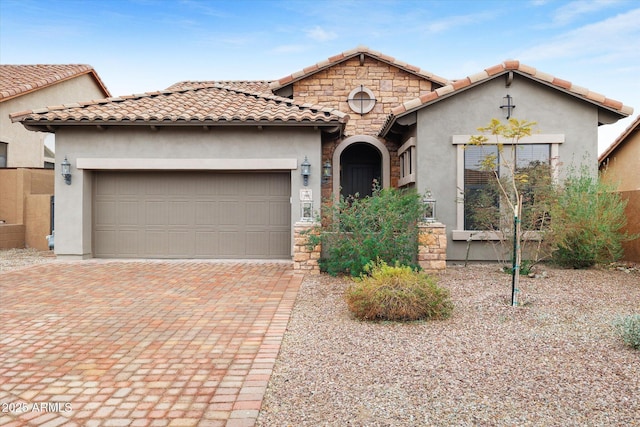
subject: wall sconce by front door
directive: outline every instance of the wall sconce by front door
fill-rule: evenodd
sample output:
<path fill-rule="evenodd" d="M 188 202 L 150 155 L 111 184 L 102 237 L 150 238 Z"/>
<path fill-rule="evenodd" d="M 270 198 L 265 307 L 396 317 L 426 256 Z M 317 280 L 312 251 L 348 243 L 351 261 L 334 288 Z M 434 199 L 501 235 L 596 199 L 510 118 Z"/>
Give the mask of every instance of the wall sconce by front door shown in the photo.
<path fill-rule="evenodd" d="M 314 220 L 313 215 L 313 204 L 312 189 L 300 189 L 300 217 L 302 222 L 311 222 Z"/>
<path fill-rule="evenodd" d="M 69 185 L 71 184 L 71 166 L 66 156 L 65 156 L 64 160 L 61 163 L 61 174 L 63 177 L 66 184 Z"/>
<path fill-rule="evenodd" d="M 323 165 L 323 169 L 322 180 L 323 183 L 327 183 L 331 177 L 332 175 L 332 166 L 328 159 Z"/>
<path fill-rule="evenodd" d="M 311 166 L 306 156 L 302 164 L 301 165 L 301 174 L 303 178 L 303 183 L 305 187 L 306 185 L 307 187 L 310 174 L 310 166 Z"/>
<path fill-rule="evenodd" d="M 436 200 L 432 196 L 431 191 L 428 190 L 425 197 L 423 199 L 424 210 L 423 217 L 424 222 L 436 222 Z"/>
<path fill-rule="evenodd" d="M 503 103 L 504 104 L 499 107 L 504 110 L 506 109 L 506 119 L 509 120 L 511 116 L 512 110 L 516 107 L 513 103 L 513 98 L 509 95 L 507 94 L 503 99 Z"/>

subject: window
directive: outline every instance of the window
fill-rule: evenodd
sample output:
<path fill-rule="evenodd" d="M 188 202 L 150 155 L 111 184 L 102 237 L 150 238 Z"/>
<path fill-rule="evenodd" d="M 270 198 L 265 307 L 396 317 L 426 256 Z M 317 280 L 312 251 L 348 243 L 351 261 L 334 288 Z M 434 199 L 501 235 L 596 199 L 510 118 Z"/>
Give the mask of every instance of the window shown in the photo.
<path fill-rule="evenodd" d="M 483 161 L 489 156 L 495 157 L 495 163 L 499 164 L 499 155 L 497 146 L 466 146 L 464 153 L 464 230 L 476 230 L 495 229 L 499 227 L 499 216 L 497 212 L 499 204 L 499 196 L 494 185 L 495 174 L 500 172 L 497 168 L 489 169 L 483 166 Z"/>
<path fill-rule="evenodd" d="M 369 112 L 374 108 L 376 101 L 375 96 L 372 91 L 362 85 L 351 91 L 348 98 L 348 104 L 351 109 L 352 110 L 357 113 L 363 115 Z"/>
<path fill-rule="evenodd" d="M 416 148 L 415 138 L 411 137 L 399 148 L 398 153 L 400 161 L 400 175 L 399 186 L 404 186 L 416 182 L 415 176 Z"/>
<path fill-rule="evenodd" d="M 500 193 L 495 183 L 495 173 L 503 179 L 508 177 L 510 173 L 505 167 L 495 170 L 487 170 L 481 167 L 481 162 L 488 155 L 498 156 L 498 147 L 494 145 L 474 146 L 467 145 L 471 135 L 454 135 L 451 142 L 457 146 L 457 203 L 456 226 L 452 233 L 453 240 L 481 240 L 499 238 L 491 232 L 500 229 L 500 216 L 506 212 L 500 208 Z M 508 159 L 515 159 L 516 173 L 528 175 L 521 189 L 525 206 L 535 204 L 534 195 L 539 186 L 552 184 L 557 172 L 552 167 L 553 162 L 558 159 L 559 149 L 565 138 L 563 134 L 536 134 L 521 140 L 517 146 L 510 145 L 508 141 L 499 141 L 504 144 L 501 155 Z M 532 215 L 531 220 L 546 218 L 545 213 L 525 208 L 523 214 Z"/>
<path fill-rule="evenodd" d="M 7 166 L 7 159 L 8 143 L 0 142 L 0 168 L 6 168 Z"/>

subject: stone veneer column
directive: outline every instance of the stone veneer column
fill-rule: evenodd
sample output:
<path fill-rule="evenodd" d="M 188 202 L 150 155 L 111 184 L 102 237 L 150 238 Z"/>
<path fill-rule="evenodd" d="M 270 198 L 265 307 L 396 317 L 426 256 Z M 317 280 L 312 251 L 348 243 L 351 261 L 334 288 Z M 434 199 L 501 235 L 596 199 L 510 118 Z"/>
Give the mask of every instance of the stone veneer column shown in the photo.
<path fill-rule="evenodd" d="M 293 253 L 294 269 L 303 272 L 313 274 L 319 274 L 320 270 L 318 262 L 321 252 L 321 247 L 319 244 L 311 250 L 308 246 L 308 235 L 303 233 L 319 225 L 319 223 L 313 222 L 296 222 L 294 225 L 294 249 Z"/>
<path fill-rule="evenodd" d="M 446 270 L 446 249 L 447 245 L 446 228 L 444 224 L 437 222 L 431 223 L 421 223 L 418 225 L 419 231 L 418 263 L 425 272 L 430 273 Z"/>

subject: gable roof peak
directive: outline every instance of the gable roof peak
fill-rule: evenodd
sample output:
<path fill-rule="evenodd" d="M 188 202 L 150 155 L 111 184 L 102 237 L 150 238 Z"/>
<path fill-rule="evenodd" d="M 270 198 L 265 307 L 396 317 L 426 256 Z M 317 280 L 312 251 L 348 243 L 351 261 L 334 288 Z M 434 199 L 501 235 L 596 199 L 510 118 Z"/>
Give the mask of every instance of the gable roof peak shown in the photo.
<path fill-rule="evenodd" d="M 111 95 L 93 67 L 86 64 L 0 64 L 0 102 L 6 101 L 13 98 L 24 95 L 82 75 L 87 74 L 91 76 L 105 96 L 111 96 Z"/>
<path fill-rule="evenodd" d="M 419 102 L 415 100 L 410 100 L 392 109 L 391 116 L 397 116 L 420 108 L 425 105 L 438 101 L 443 98 L 456 94 L 464 90 L 510 72 L 516 72 L 559 90 L 566 92 L 572 95 L 613 111 L 623 116 L 627 116 L 633 113 L 633 108 L 622 104 L 622 102 L 607 98 L 603 95 L 554 76 L 540 71 L 517 60 L 507 60 L 502 63 L 486 68 L 480 72 L 461 79 L 455 80 L 446 85 L 418 98 Z"/>
<path fill-rule="evenodd" d="M 274 81 L 269 84 L 270 90 L 276 90 L 308 77 L 318 72 L 352 58 L 363 54 L 401 69 L 409 73 L 433 82 L 442 86 L 451 83 L 448 79 L 436 75 L 430 72 L 423 70 L 419 67 L 408 64 L 395 58 L 361 45 L 359 47 L 344 51 L 327 59 L 302 69 L 289 75 Z"/>

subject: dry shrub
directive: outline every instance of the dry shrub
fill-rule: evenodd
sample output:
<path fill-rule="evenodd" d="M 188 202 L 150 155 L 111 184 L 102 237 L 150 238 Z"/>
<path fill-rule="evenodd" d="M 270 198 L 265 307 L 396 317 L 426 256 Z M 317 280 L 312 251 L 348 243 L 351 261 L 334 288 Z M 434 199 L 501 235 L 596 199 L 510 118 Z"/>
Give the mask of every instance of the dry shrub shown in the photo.
<path fill-rule="evenodd" d="M 416 271 L 407 266 L 388 266 L 384 261 L 367 266 L 368 275 L 364 275 L 357 279 L 346 291 L 345 298 L 350 311 L 360 320 L 376 320 L 409 321 L 425 319 L 441 319 L 449 317 L 453 309 L 448 290 L 438 286 L 435 279 L 427 274 Z"/>

